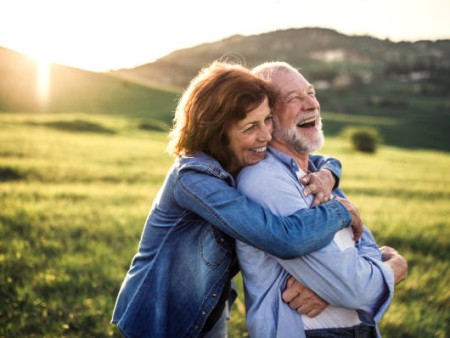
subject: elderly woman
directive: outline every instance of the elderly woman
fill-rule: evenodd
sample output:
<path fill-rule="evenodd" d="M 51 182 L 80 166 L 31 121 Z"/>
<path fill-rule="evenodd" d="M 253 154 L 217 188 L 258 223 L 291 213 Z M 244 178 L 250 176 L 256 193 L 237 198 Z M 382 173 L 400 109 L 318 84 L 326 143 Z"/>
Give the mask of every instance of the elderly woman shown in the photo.
<path fill-rule="evenodd" d="M 234 177 L 243 166 L 255 164 L 264 158 L 267 144 L 271 139 L 272 123 L 271 110 L 274 100 L 274 95 L 269 85 L 242 66 L 216 62 L 199 73 L 182 96 L 176 111 L 175 126 L 171 134 L 170 148 L 177 157 L 153 203 L 144 228 L 137 253 L 133 259 L 118 296 L 112 320 L 126 337 L 226 337 L 225 305 L 230 296 L 230 281 L 238 271 L 233 239 L 238 239 L 280 258 L 292 258 L 320 249 L 332 240 L 335 232 L 350 225 L 361 224 L 353 208 L 334 200 L 308 210 L 303 209 L 288 217 L 277 217 L 240 194 L 236 191 Z M 316 165 L 339 173 L 339 162 L 316 157 Z"/>

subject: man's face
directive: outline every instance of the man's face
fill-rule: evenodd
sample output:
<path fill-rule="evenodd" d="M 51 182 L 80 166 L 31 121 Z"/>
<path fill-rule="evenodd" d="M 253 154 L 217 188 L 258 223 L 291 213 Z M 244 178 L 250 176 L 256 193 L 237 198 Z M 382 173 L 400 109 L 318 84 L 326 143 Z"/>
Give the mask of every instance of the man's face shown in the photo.
<path fill-rule="evenodd" d="M 274 127 L 273 138 L 277 141 L 291 148 L 298 153 L 303 154 L 308 154 L 320 149 L 324 142 L 320 112 L 320 105 L 315 95 L 315 91 L 312 85 L 297 71 L 291 71 L 287 72 L 279 72 L 273 75 L 272 82 L 280 94 L 273 110 L 274 120 Z"/>

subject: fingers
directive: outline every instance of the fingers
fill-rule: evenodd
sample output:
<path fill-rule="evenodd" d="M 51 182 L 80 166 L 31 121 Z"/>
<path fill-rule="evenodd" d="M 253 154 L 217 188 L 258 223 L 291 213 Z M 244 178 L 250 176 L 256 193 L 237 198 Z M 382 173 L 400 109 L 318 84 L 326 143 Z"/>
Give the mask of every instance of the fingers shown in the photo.
<path fill-rule="evenodd" d="M 305 287 L 294 279 L 296 278 L 290 277 L 287 282 L 286 284 L 286 288 L 282 295 L 282 299 L 287 303 L 289 303 L 296 299 L 301 292 L 304 288 Z"/>
<path fill-rule="evenodd" d="M 290 277 L 286 284 L 286 288 L 282 295 L 283 300 L 288 303 L 291 308 L 301 314 L 311 317 L 317 316 L 320 313 L 326 308 L 328 304 L 321 298 L 312 291 L 305 287 L 300 283 L 293 277 Z"/>
<path fill-rule="evenodd" d="M 319 194 L 315 195 L 312 205 L 312 206 L 316 206 L 327 202 L 331 200 L 333 198 L 332 195 L 325 195 L 321 193 L 317 193 Z"/>
<path fill-rule="evenodd" d="M 395 254 L 387 260 L 384 263 L 391 267 L 394 273 L 394 281 L 395 285 L 396 285 L 402 281 L 407 277 L 408 273 L 408 264 L 405 258 L 399 254 Z"/>
<path fill-rule="evenodd" d="M 295 309 L 298 313 L 312 317 L 316 316 L 325 309 L 328 304 L 322 299 L 313 292 L 305 288 L 294 300 L 289 303 L 289 306 L 293 309 Z"/>
<path fill-rule="evenodd" d="M 382 246 L 380 249 L 382 255 L 383 261 L 386 261 L 399 254 L 397 250 L 391 247 L 386 246 Z"/>
<path fill-rule="evenodd" d="M 312 183 L 311 184 L 309 180 L 308 179 L 308 183 L 304 183 L 305 187 L 303 193 L 306 198 L 308 195 L 317 193 L 317 189 L 316 185 Z M 308 184 L 310 185 L 307 185 Z"/>
<path fill-rule="evenodd" d="M 353 217 L 353 221 L 351 227 L 352 225 L 353 237 L 354 241 L 356 241 L 360 239 L 363 233 L 363 224 L 358 213 L 358 217 Z"/>
<path fill-rule="evenodd" d="M 320 307 L 318 306 L 314 308 L 307 313 L 304 314 L 308 316 L 308 317 L 313 318 L 320 314 L 325 308 L 327 306 L 325 303 L 324 307 Z"/>
<path fill-rule="evenodd" d="M 358 224 L 352 224 L 353 236 L 354 241 L 358 241 L 361 237 L 363 233 L 363 228 L 362 223 Z"/>
<path fill-rule="evenodd" d="M 387 246 L 383 246 L 381 247 L 380 248 L 381 252 L 388 254 L 394 254 L 398 253 L 397 250 L 391 247 Z"/>
<path fill-rule="evenodd" d="M 305 187 L 303 192 L 305 197 L 314 194 L 315 196 L 313 206 L 318 205 L 325 202 L 329 200 L 329 197 L 334 186 L 334 179 L 331 173 L 327 170 L 321 170 L 321 171 L 313 173 L 306 175 L 300 179 L 300 183 L 302 183 Z"/>
<path fill-rule="evenodd" d="M 323 199 L 323 195 L 320 193 L 318 194 L 316 194 L 313 201 L 312 206 L 316 206 L 321 204 Z"/>
<path fill-rule="evenodd" d="M 297 312 L 300 314 L 305 315 L 311 318 L 315 317 L 318 315 L 326 308 L 327 304 L 325 303 L 324 305 L 320 304 L 316 304 L 313 306 L 299 306 L 301 307 L 297 308 Z"/>
<path fill-rule="evenodd" d="M 289 306 L 293 309 L 297 310 L 297 312 L 304 314 L 312 309 L 312 304 L 307 302 L 310 302 L 309 297 L 305 294 L 307 293 L 299 293 L 290 303 L 289 301 Z"/>
<path fill-rule="evenodd" d="M 353 234 L 353 238 L 355 241 L 359 240 L 362 235 L 363 231 L 363 225 L 359 212 L 355 206 L 349 201 L 345 199 L 337 197 L 336 199 L 349 211 L 352 217 L 352 225 L 351 223 Z"/>
<path fill-rule="evenodd" d="M 311 177 L 310 173 L 309 175 L 306 175 L 301 178 L 300 181 L 302 184 L 307 185 L 309 182 L 311 178 Z"/>

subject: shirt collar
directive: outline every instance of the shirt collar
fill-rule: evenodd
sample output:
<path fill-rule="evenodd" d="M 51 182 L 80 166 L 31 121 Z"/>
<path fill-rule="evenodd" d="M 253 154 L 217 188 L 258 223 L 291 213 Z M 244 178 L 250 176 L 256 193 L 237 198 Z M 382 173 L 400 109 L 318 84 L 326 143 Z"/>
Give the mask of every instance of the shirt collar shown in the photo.
<path fill-rule="evenodd" d="M 280 161 L 283 163 L 296 173 L 297 177 L 299 175 L 297 174 L 302 172 L 299 167 L 297 161 L 292 157 L 269 145 L 268 147 L 268 151 Z M 308 171 L 311 172 L 317 172 L 318 170 L 311 160 L 310 158 L 308 161 Z M 302 173 L 305 174 L 307 173 Z"/>

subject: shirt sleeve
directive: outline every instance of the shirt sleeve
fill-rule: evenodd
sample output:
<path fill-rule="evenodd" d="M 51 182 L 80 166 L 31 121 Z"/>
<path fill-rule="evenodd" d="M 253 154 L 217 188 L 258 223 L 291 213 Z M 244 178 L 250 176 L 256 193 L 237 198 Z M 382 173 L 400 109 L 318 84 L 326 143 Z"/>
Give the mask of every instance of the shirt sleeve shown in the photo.
<path fill-rule="evenodd" d="M 337 231 L 350 225 L 351 221 L 351 214 L 337 201 L 311 209 L 303 209 L 288 217 L 275 216 L 274 214 L 248 199 L 223 180 L 204 173 L 192 170 L 185 170 L 180 172 L 174 195 L 177 202 L 181 206 L 195 213 L 230 236 L 249 244 L 280 258 L 293 258 L 320 249 L 330 242 Z"/>
<path fill-rule="evenodd" d="M 353 245 L 346 249 L 342 249 L 333 241 L 323 248 L 312 253 L 293 259 L 277 259 L 281 266 L 304 285 L 315 292 L 332 305 L 357 310 L 361 320 L 369 324 L 379 321 L 388 308 L 393 296 L 394 279 L 392 270 L 381 261 L 381 257 L 374 239 L 366 227 L 362 238 L 358 243 L 358 247 Z M 276 214 L 281 215 L 288 215 L 297 207 L 309 205 L 302 194 L 303 187 L 285 173 L 281 173 L 275 166 L 272 170 L 267 169 L 263 176 L 254 169 L 248 169 L 239 176 L 239 190 L 256 202 L 261 204 Z M 256 183 L 264 176 L 264 185 Z"/>

